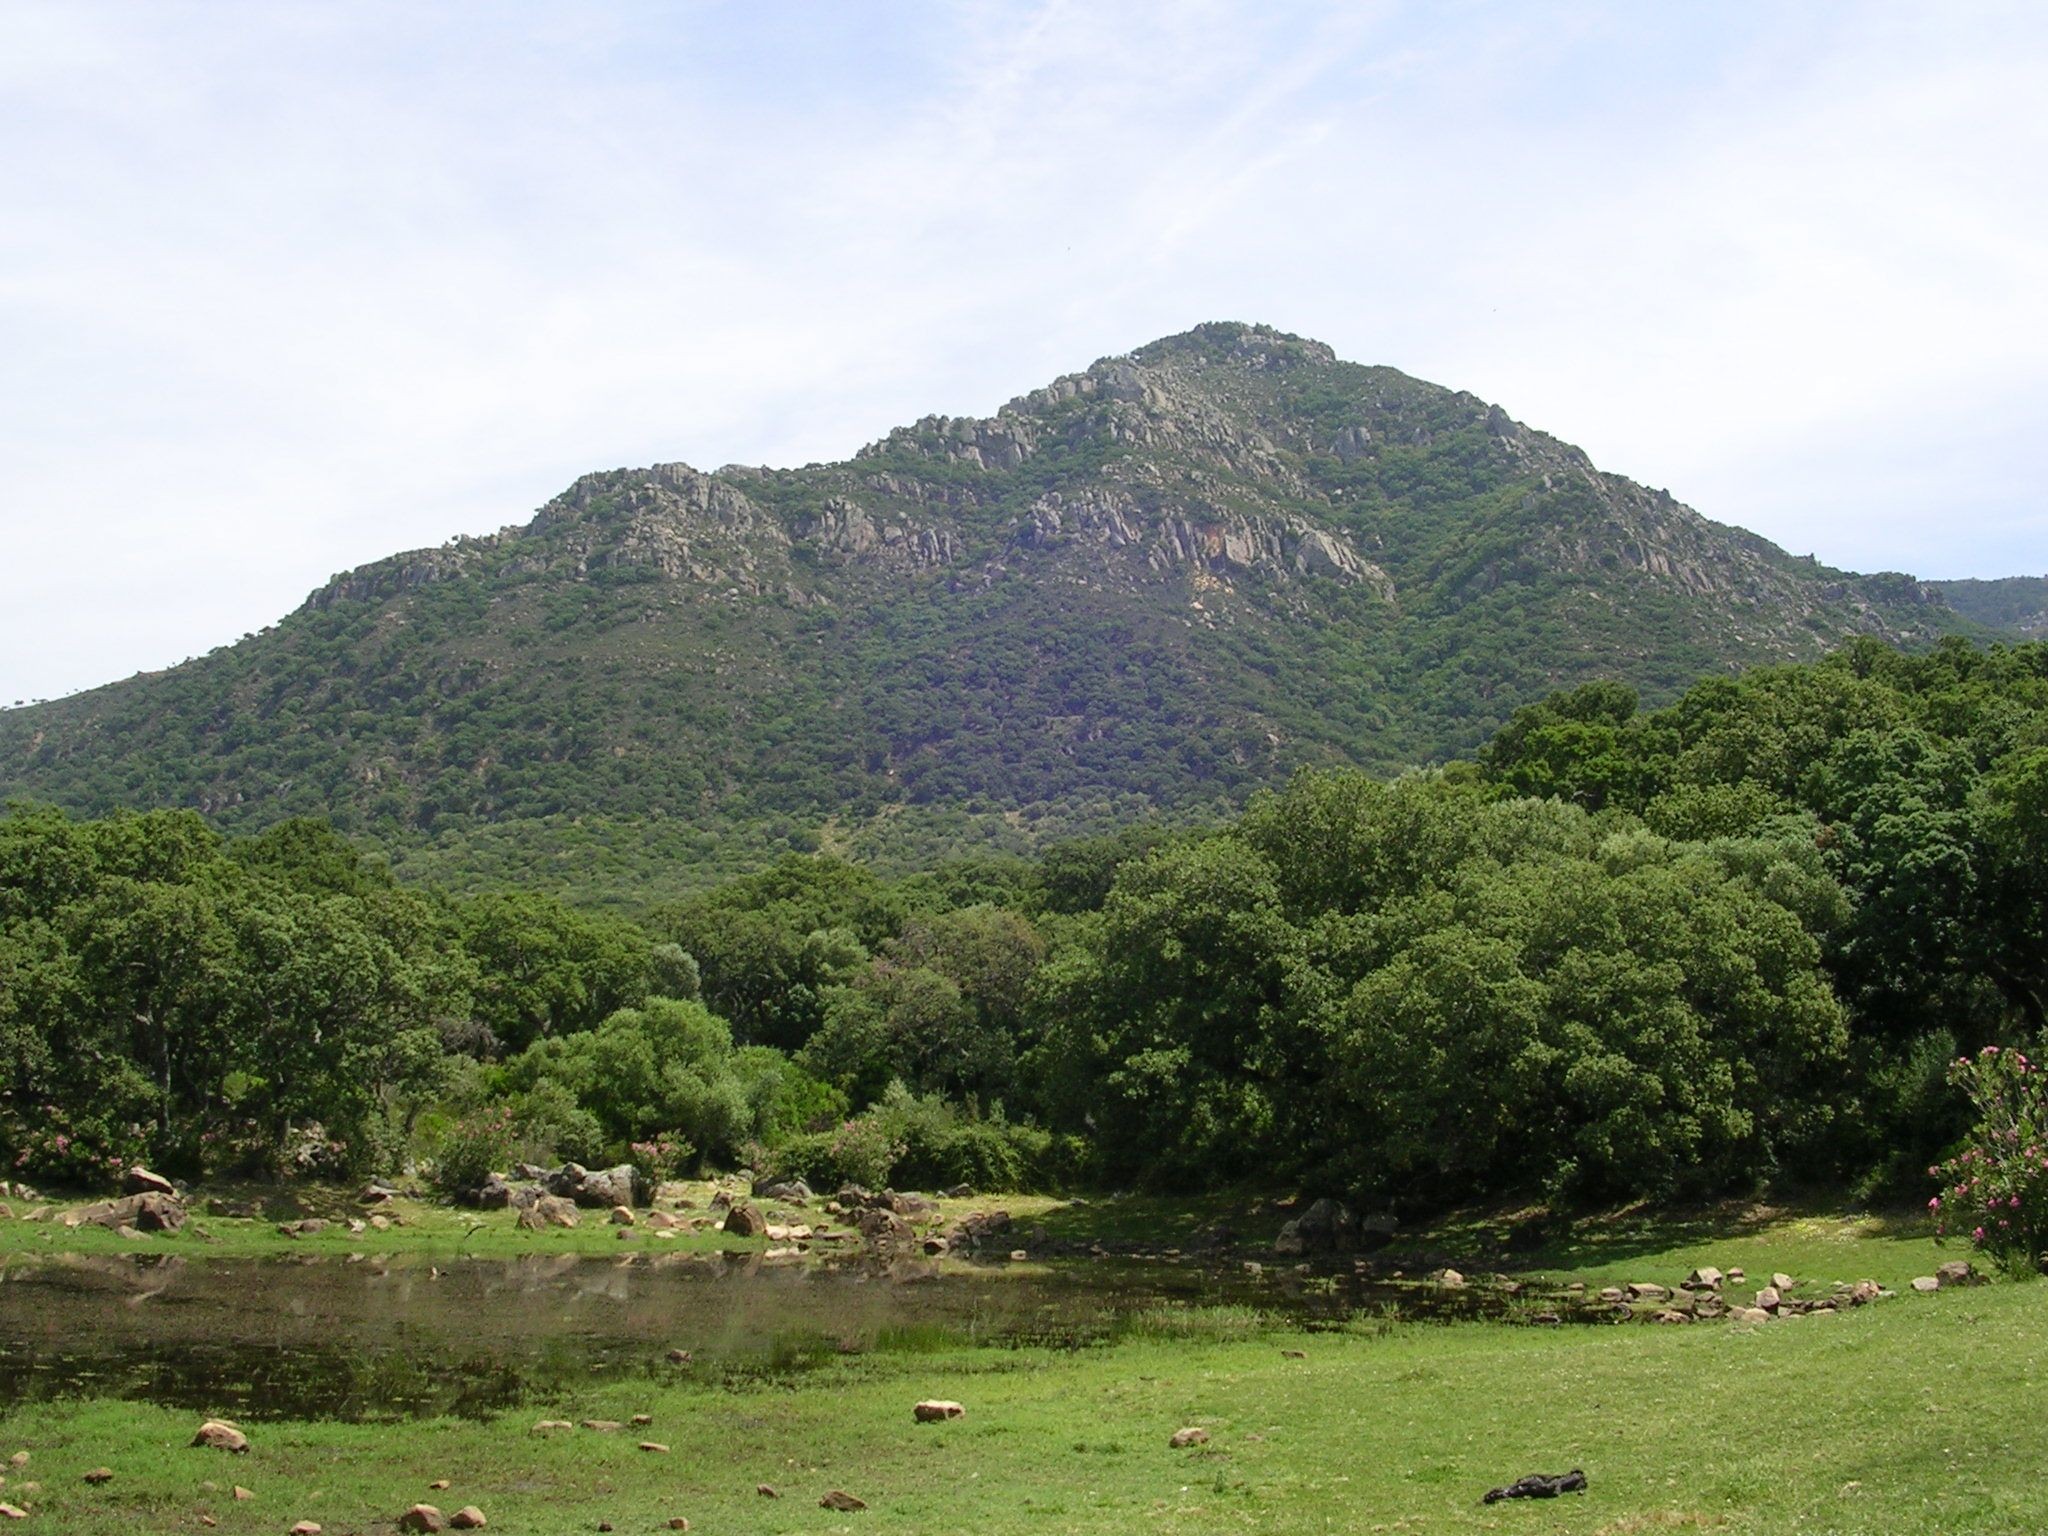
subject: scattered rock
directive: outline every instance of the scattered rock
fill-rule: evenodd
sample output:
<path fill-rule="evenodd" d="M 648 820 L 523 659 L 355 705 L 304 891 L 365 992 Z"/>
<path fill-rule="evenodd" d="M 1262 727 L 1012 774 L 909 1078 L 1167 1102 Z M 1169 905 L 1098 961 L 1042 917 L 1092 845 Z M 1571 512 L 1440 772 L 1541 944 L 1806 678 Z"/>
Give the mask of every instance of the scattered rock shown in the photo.
<path fill-rule="evenodd" d="M 124 1175 L 123 1192 L 126 1196 L 150 1193 L 175 1197 L 178 1192 L 170 1180 L 140 1165 L 128 1167 Z"/>
<path fill-rule="evenodd" d="M 1741 1267 L 1731 1267 L 1726 1273 L 1726 1281 L 1731 1284 L 1740 1284 L 1746 1280 L 1746 1273 Z"/>
<path fill-rule="evenodd" d="M 668 1529 L 687 1532 L 691 1527 L 689 1520 L 682 1516 L 674 1516 L 666 1523 Z"/>
<path fill-rule="evenodd" d="M 887 1194 L 889 1209 L 899 1216 L 910 1221 L 928 1220 L 938 1215 L 938 1204 L 929 1197 L 916 1193 L 897 1193 L 892 1191 Z"/>
<path fill-rule="evenodd" d="M 1208 1443 L 1212 1437 L 1207 1429 L 1199 1427 L 1185 1427 L 1176 1431 L 1170 1436 L 1169 1443 L 1170 1448 L 1179 1449 Z"/>
<path fill-rule="evenodd" d="M 318 1523 L 308 1520 L 301 1520 L 290 1527 L 290 1536 L 321 1536 L 322 1528 Z"/>
<path fill-rule="evenodd" d="M 234 1485 L 232 1489 L 232 1498 L 236 1501 L 249 1501 L 255 1498 L 253 1491 L 241 1485 Z"/>
<path fill-rule="evenodd" d="M 1691 1314 L 1684 1311 L 1668 1308 L 1657 1311 L 1652 1318 L 1653 1323 L 1669 1325 L 1678 1324 L 1690 1324 L 1694 1320 Z"/>
<path fill-rule="evenodd" d="M 666 1359 L 673 1364 L 685 1365 L 692 1362 L 692 1351 L 680 1348 L 672 1348 L 667 1353 Z"/>
<path fill-rule="evenodd" d="M 612 1224 L 623 1227 L 631 1227 L 635 1225 L 637 1219 L 632 1209 L 624 1205 L 617 1205 L 612 1208 L 609 1218 Z"/>
<path fill-rule="evenodd" d="M 20 1520 L 28 1518 L 27 1511 L 21 1507 L 8 1503 L 0 1502 L 0 1518 L 12 1520 Z"/>
<path fill-rule="evenodd" d="M 1684 1286 L 1689 1289 L 1719 1290 L 1722 1286 L 1724 1281 L 1723 1271 L 1708 1265 L 1694 1269 L 1688 1276 Z"/>
<path fill-rule="evenodd" d="M 1625 1289 L 1630 1300 L 1638 1302 L 1667 1300 L 1672 1292 L 1662 1285 L 1646 1282 L 1634 1282 L 1627 1285 Z"/>
<path fill-rule="evenodd" d="M 915 1421 L 920 1423 L 944 1421 L 964 1417 L 965 1411 L 964 1406 L 957 1402 L 948 1400 L 925 1400 L 917 1403 L 913 1409 Z"/>
<path fill-rule="evenodd" d="M 250 1449 L 248 1438 L 236 1427 L 225 1421 L 207 1420 L 197 1429 L 190 1444 L 196 1447 L 202 1446 L 245 1455 Z"/>
<path fill-rule="evenodd" d="M 633 1415 L 630 1420 L 631 1424 L 637 1427 L 651 1425 L 653 1421 L 652 1414 L 641 1413 Z"/>
<path fill-rule="evenodd" d="M 444 1478 L 435 1480 L 429 1483 L 429 1487 L 430 1491 L 446 1491 L 451 1485 L 450 1480 Z"/>
<path fill-rule="evenodd" d="M 1914 1278 L 1911 1282 L 1911 1286 L 1914 1291 L 1923 1294 L 1932 1293 L 1940 1289 L 1940 1282 L 1938 1278 L 1933 1276 L 1922 1276 Z"/>
<path fill-rule="evenodd" d="M 741 1203 L 734 1205 L 727 1214 L 723 1228 L 726 1233 L 745 1238 L 765 1237 L 767 1225 L 765 1217 L 754 1205 Z"/>
<path fill-rule="evenodd" d="M 855 1512 L 864 1510 L 868 1507 L 865 1501 L 841 1489 L 832 1489 L 820 1499 L 820 1507 L 840 1512 Z"/>
<path fill-rule="evenodd" d="M 1793 1278 L 1782 1272 L 1775 1272 L 1771 1278 L 1771 1286 L 1781 1292 L 1788 1291 L 1794 1288 L 1796 1283 Z"/>
<path fill-rule="evenodd" d="M 1874 1280 L 1864 1279 L 1856 1282 L 1849 1292 L 1847 1298 L 1852 1305 L 1859 1306 L 1865 1305 L 1880 1298 L 1883 1290 Z"/>
<path fill-rule="evenodd" d="M 1767 1286 L 1759 1289 L 1755 1295 L 1755 1306 L 1768 1312 L 1778 1309 L 1782 1304 L 1783 1299 L 1780 1289 L 1774 1286 Z"/>
<path fill-rule="evenodd" d="M 451 1529 L 480 1530 L 487 1528 L 487 1519 L 478 1506 L 468 1505 L 462 1507 L 449 1517 L 448 1523 Z"/>
<path fill-rule="evenodd" d="M 813 1198 L 813 1191 L 802 1179 L 788 1181 L 757 1183 L 751 1187 L 754 1198 L 804 1204 Z"/>
<path fill-rule="evenodd" d="M 650 1441 L 643 1441 L 638 1443 L 638 1449 L 643 1452 L 666 1455 L 670 1453 L 670 1447 L 662 1443 Z"/>
<path fill-rule="evenodd" d="M 1467 1282 L 1462 1273 L 1450 1268 L 1444 1268 L 1432 1277 L 1436 1284 L 1447 1289 L 1463 1289 Z"/>
<path fill-rule="evenodd" d="M 1282 1349 L 1283 1358 L 1302 1360 L 1307 1358 L 1306 1351 L 1298 1349 Z"/>
<path fill-rule="evenodd" d="M 1755 1324 L 1771 1321 L 1771 1314 L 1760 1307 L 1736 1306 L 1729 1309 L 1728 1316 L 1733 1321 Z"/>
<path fill-rule="evenodd" d="M 403 1532 L 428 1533 L 439 1532 L 445 1529 L 447 1524 L 446 1518 L 436 1506 L 417 1502 L 398 1518 L 398 1529 Z"/>
<path fill-rule="evenodd" d="M 89 1484 L 98 1485 L 111 1481 L 114 1475 L 110 1468 L 102 1466 L 95 1468 L 83 1475 L 83 1481 Z"/>
<path fill-rule="evenodd" d="M 622 1427 L 621 1422 L 598 1419 L 586 1419 L 581 1422 L 581 1427 L 587 1430 L 604 1433 L 614 1432 Z"/>
<path fill-rule="evenodd" d="M 536 1422 L 532 1429 L 532 1433 L 542 1433 L 560 1430 L 568 1430 L 574 1427 L 569 1421 L 548 1419 Z"/>
<path fill-rule="evenodd" d="M 1968 1260 L 1952 1260 L 1939 1265 L 1936 1272 L 1937 1284 L 1942 1288 L 1974 1285 L 1982 1281 Z"/>
<path fill-rule="evenodd" d="M 779 1498 L 780 1494 L 773 1486 L 763 1483 L 756 1486 L 757 1495 L 768 1498 Z"/>

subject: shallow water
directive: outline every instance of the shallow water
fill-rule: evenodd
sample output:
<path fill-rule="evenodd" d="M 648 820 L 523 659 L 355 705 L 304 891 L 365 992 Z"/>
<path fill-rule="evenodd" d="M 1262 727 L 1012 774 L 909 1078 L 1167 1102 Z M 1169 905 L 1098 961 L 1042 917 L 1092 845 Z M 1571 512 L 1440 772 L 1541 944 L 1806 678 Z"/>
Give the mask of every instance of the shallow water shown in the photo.
<path fill-rule="evenodd" d="M 670 1254 L 603 1259 L 568 1255 L 446 1262 L 328 1258 L 213 1260 L 179 1255 L 41 1256 L 0 1265 L 0 1404 L 53 1396 L 110 1396 L 246 1417 L 373 1419 L 490 1414 L 592 1379 L 679 1376 L 712 1384 L 797 1373 L 839 1356 L 974 1347 L 1090 1347 L 1136 1331 L 1199 1328 L 1206 1309 L 1241 1308 L 1299 1328 L 1329 1327 L 1366 1310 L 1423 1318 L 1506 1314 L 1517 1305 L 1495 1290 L 1447 1292 L 1375 1281 L 1347 1270 L 1324 1274 L 1094 1258 L 1064 1260 L 1022 1272 L 1002 1266 L 891 1269 L 871 1263 L 767 1264 L 757 1256 Z M 667 1360 L 671 1348 L 691 1352 L 685 1366 Z"/>

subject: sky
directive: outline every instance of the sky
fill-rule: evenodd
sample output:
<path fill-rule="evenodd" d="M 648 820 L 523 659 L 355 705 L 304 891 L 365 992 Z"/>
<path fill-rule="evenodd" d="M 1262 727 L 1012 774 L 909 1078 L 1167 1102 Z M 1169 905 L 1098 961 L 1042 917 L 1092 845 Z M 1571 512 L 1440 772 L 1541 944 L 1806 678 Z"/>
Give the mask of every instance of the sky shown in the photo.
<path fill-rule="evenodd" d="M 581 472 L 624 465 L 830 462 L 922 414 L 986 414 L 1037 384 L 1209 319 L 1260 320 L 1490 400 L 1629 476 L 1833 565 L 1940 577 L 2048 572 L 2048 111 L 2048 7 L 2025 3 L 1757 0 L 1385 0 L 817 0 L 813 3 L 448 0 L 0 0 L 0 708 L 176 664 L 276 621 L 332 574 L 392 553 L 522 521 Z"/>

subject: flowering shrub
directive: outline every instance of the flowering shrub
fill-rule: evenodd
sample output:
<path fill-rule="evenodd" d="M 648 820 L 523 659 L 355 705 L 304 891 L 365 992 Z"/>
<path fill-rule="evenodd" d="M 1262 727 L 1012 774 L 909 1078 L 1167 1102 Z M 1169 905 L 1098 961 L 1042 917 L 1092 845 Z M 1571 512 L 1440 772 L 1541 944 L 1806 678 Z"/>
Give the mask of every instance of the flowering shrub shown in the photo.
<path fill-rule="evenodd" d="M 695 1158 L 695 1150 L 687 1139 L 675 1134 L 661 1134 L 649 1140 L 631 1142 L 629 1148 L 633 1163 L 653 1180 L 659 1182 L 678 1177 Z"/>
<path fill-rule="evenodd" d="M 513 1109 L 508 1104 L 481 1109 L 459 1119 L 443 1136 L 431 1168 L 430 1180 L 438 1190 L 447 1195 L 468 1195 L 478 1187 L 489 1173 L 504 1170 L 510 1162 L 516 1139 Z"/>
<path fill-rule="evenodd" d="M 1987 1046 L 1976 1058 L 1960 1057 L 1949 1068 L 1949 1080 L 1966 1091 L 1978 1116 L 1961 1152 L 1928 1172 L 1942 1181 L 1943 1191 L 1928 1201 L 1943 1234 L 1967 1234 L 1975 1245 L 2012 1271 L 2033 1272 L 2048 1241 L 2048 1074 L 2019 1051 Z"/>
<path fill-rule="evenodd" d="M 769 1171 L 777 1179 L 803 1178 L 815 1188 L 833 1188 L 850 1183 L 872 1188 L 884 1187 L 905 1150 L 904 1141 L 892 1135 L 874 1114 L 851 1118 L 831 1130 L 792 1137 L 773 1150 Z"/>
<path fill-rule="evenodd" d="M 34 1106 L 24 1115 L 10 1113 L 0 1131 L 13 1154 L 6 1160 L 13 1178 L 88 1189 L 117 1187 L 127 1165 L 144 1160 L 144 1139 L 141 1126 L 118 1127 L 72 1115 L 53 1103 Z"/>

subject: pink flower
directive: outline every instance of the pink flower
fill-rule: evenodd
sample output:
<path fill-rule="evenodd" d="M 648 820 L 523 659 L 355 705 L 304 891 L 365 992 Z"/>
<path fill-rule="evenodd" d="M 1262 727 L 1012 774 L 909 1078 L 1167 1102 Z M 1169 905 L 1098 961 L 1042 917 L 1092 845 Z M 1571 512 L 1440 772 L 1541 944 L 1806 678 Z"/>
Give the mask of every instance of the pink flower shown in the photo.
<path fill-rule="evenodd" d="M 1973 1231 L 1973 1240 L 1980 1242 L 1984 1239 L 1985 1234 L 1985 1230 L 1982 1226 L 1978 1226 Z"/>
<path fill-rule="evenodd" d="M 2015 1194 L 2009 1198 L 2008 1205 L 2012 1208 L 2017 1208 L 2021 1203 L 2019 1195 Z"/>
<path fill-rule="evenodd" d="M 1929 1198 L 1927 1205 L 1929 1210 L 1938 1210 L 1940 1206 L 1940 1198 L 1938 1196 Z"/>

